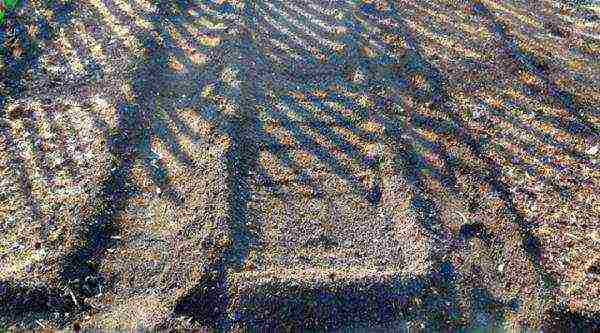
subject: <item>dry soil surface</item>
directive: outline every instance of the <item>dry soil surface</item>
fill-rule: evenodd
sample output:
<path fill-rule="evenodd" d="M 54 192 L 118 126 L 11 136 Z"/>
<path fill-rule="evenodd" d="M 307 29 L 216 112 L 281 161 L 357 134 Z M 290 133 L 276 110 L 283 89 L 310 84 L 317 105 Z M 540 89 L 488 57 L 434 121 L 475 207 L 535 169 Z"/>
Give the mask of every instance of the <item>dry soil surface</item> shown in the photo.
<path fill-rule="evenodd" d="M 64 0 L 53 2 L 30 0 L 9 16 L 0 36 L 0 329 L 147 329 L 200 328 L 210 330 L 310 329 L 449 330 L 463 328 L 600 329 L 600 1 L 517 0 L 446 1 L 234 0 Z"/>

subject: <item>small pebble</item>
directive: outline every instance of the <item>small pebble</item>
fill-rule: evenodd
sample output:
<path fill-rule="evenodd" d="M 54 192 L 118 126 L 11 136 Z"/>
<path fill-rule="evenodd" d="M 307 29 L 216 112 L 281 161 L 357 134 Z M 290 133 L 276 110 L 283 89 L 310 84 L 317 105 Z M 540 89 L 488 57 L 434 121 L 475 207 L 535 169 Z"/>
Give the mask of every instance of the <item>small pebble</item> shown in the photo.
<path fill-rule="evenodd" d="M 25 118 L 29 118 L 32 114 L 31 110 L 27 109 L 22 106 L 18 105 L 8 110 L 6 114 L 7 118 L 11 120 L 16 120 Z"/>
<path fill-rule="evenodd" d="M 600 149 L 600 145 L 596 145 L 591 147 L 586 151 L 587 156 L 588 155 L 596 155 Z"/>
<path fill-rule="evenodd" d="M 597 258 L 593 260 L 587 265 L 587 272 L 590 274 L 596 275 L 600 275 L 600 258 Z"/>

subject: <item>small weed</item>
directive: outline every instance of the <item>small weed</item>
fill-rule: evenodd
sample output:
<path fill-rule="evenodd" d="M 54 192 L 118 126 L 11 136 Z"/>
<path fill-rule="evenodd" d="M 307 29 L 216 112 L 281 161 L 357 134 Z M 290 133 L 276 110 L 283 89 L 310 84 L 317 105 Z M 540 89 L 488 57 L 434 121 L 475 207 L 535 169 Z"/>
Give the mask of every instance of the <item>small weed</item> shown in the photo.
<path fill-rule="evenodd" d="M 18 5 L 19 4 L 19 0 L 0 0 L 0 25 L 4 24 L 4 23 L 6 19 L 6 12 L 14 10 Z"/>

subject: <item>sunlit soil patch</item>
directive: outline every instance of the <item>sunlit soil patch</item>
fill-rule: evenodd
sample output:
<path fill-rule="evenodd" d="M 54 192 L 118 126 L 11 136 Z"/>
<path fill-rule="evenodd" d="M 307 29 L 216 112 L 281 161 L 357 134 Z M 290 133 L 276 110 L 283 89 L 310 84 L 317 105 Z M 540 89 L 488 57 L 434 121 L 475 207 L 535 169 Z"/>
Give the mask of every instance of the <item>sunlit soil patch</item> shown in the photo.
<path fill-rule="evenodd" d="M 31 21 L 21 17 L 16 22 L 26 29 L 27 35 L 17 33 L 2 41 L 10 54 L 2 59 L 2 90 L 10 93 L 0 101 L 0 175 L 0 224 L 2 228 L 0 280 L 26 279 L 38 282 L 51 282 L 70 290 L 76 303 L 95 292 L 102 296 L 85 301 L 107 311 L 101 318 L 86 318 L 109 327 L 124 327 L 131 318 L 105 308 L 102 302 L 115 303 L 115 309 L 142 306 L 106 291 L 104 278 L 112 275 L 120 288 L 129 288 L 132 293 L 149 284 L 161 284 L 165 279 L 183 281 L 181 293 L 203 273 L 201 258 L 209 247 L 217 258 L 222 251 L 211 247 L 212 239 L 226 239 L 227 189 L 223 175 L 225 169 L 224 156 L 229 147 L 229 138 L 222 132 L 224 120 L 215 114 L 232 103 L 219 96 L 219 106 L 193 100 L 200 83 L 190 77 L 203 75 L 205 81 L 218 82 L 216 65 L 226 60 L 209 53 L 222 44 L 225 25 L 212 12 L 197 21 L 190 17 L 170 21 L 156 16 L 179 7 L 166 8 L 142 1 L 91 2 L 51 5 L 34 2 L 29 6 Z M 148 298 L 143 305 L 148 309 L 159 303 L 167 316 L 166 304 L 174 301 Z M 199 215 L 216 226 L 204 233 L 202 224 L 197 224 Z M 165 318 L 154 315 L 139 319 L 150 326 Z M 166 263 L 179 262 L 182 257 L 190 258 L 189 264 L 161 266 Z M 128 268 L 139 267 L 140 276 L 129 278 Z M 223 72 L 223 81 L 236 85 L 231 73 Z M 152 77 L 161 76 L 173 85 L 163 85 Z M 31 101 L 20 97 L 37 94 Z M 102 281 L 92 286 L 89 281 Z"/>
<path fill-rule="evenodd" d="M 597 22 L 574 20 L 579 11 L 550 6 L 555 1 L 402 2 L 395 10 L 385 1 L 342 2 L 298 1 L 255 2 L 256 20 L 234 14 L 246 8 L 243 1 L 169 2 L 92 0 L 53 7 L 34 2 L 31 17 L 4 41 L 7 50 L 0 66 L 7 74 L 0 82 L 8 97 L 0 101 L 0 212 L 2 226 L 0 278 L 57 278 L 71 290 L 75 301 L 84 301 L 100 313 L 84 319 L 83 325 L 111 328 L 153 327 L 169 321 L 174 304 L 185 304 L 186 295 L 204 287 L 201 281 L 218 270 L 218 284 L 239 278 L 260 279 L 272 275 L 300 281 L 304 270 L 323 280 L 336 271 L 403 275 L 422 283 L 430 274 L 450 276 L 445 291 L 432 290 L 430 301 L 456 304 L 456 313 L 435 320 L 461 326 L 496 320 L 507 327 L 539 324 L 539 314 L 558 303 L 575 310 L 598 310 L 598 178 L 598 103 Z M 225 300 L 225 286 L 211 287 L 207 302 L 223 298 L 215 311 L 235 311 L 236 300 Z M 87 283 L 100 276 L 108 279 L 103 292 Z M 480 298 L 502 310 L 478 309 Z M 54 260 L 69 248 L 73 250 L 57 268 Z M 416 304 L 424 302 L 416 296 L 406 304 Z M 31 101 L 22 96 L 42 94 Z"/>
<path fill-rule="evenodd" d="M 484 139 L 487 144 L 482 152 L 501 168 L 500 179 L 507 185 L 516 208 L 531 225 L 534 233 L 542 243 L 541 266 L 559 280 L 562 293 L 558 298 L 572 299 L 571 310 L 595 311 L 597 304 L 592 301 L 597 293 L 597 281 L 585 270 L 598 252 L 597 242 L 593 240 L 594 231 L 598 226 L 597 218 L 598 210 L 594 203 L 598 200 L 599 187 L 597 166 L 598 161 L 594 151 L 598 139 L 583 132 L 572 131 L 572 127 L 588 119 L 591 126 L 598 125 L 592 111 L 587 117 L 576 118 L 563 107 L 548 98 L 538 99 L 522 86 L 506 81 L 507 93 L 496 95 L 498 90 L 479 89 L 481 95 L 456 95 L 454 100 L 465 106 L 458 109 L 470 131 Z M 539 78 L 522 72 L 517 72 L 515 80 L 520 80 L 525 87 L 540 85 Z M 460 152 L 455 145 L 450 151 Z M 539 94 L 543 97 L 546 90 L 542 89 Z M 586 285 L 585 294 L 581 287 Z"/>
<path fill-rule="evenodd" d="M 47 104 L 39 100 L 24 100 L 8 106 L 9 120 L 2 120 L 1 127 L 2 134 L 0 155 L 2 179 L 1 187 L 2 199 L 0 218 L 3 234 L 3 264 L 0 271 L 2 279 L 29 276 L 34 272 L 41 274 L 52 268 L 45 265 L 43 260 L 59 255 L 61 250 L 71 242 L 73 226 L 83 218 L 89 204 L 110 166 L 111 158 L 106 146 L 105 131 L 95 125 L 98 117 L 93 108 L 73 101 L 63 100 Z M 104 116 L 111 117 L 110 110 L 103 109 Z"/>

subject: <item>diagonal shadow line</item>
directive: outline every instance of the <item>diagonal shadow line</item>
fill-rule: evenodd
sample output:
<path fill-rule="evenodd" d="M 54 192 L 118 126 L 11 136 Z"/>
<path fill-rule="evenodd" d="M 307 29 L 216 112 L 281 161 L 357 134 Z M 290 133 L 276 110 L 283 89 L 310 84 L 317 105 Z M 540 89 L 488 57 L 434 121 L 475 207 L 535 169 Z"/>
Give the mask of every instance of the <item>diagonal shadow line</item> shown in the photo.
<path fill-rule="evenodd" d="M 169 113 L 168 117 L 180 133 L 198 142 L 208 142 L 208 138 L 205 137 L 195 132 L 185 124 L 185 123 L 177 114 Z M 201 116 L 200 112 L 196 111 L 195 113 Z"/>
<path fill-rule="evenodd" d="M 53 104 L 43 109 L 42 116 L 50 126 L 51 131 L 58 137 L 59 144 L 63 147 L 69 147 L 66 136 L 64 132 L 64 128 L 65 127 L 61 128 L 56 125 L 56 115 Z M 60 154 L 61 158 L 66 165 L 71 178 L 76 178 L 79 174 L 76 168 L 76 163 L 70 155 L 63 149 L 59 149 L 58 152 Z M 66 123 L 69 128 L 72 129 L 68 121 L 62 123 Z M 76 146 L 80 148 L 81 146 L 76 140 Z M 81 153 L 82 149 L 77 152 Z"/>
<path fill-rule="evenodd" d="M 244 110 L 239 118 L 232 119 L 228 132 L 233 142 L 227 155 L 228 165 L 228 186 L 230 190 L 230 232 L 234 241 L 234 246 L 224 252 L 220 258 L 212 265 L 212 270 L 216 270 L 217 274 L 207 274 L 207 280 L 202 282 L 180 301 L 175 308 L 175 313 L 200 313 L 199 319 L 203 321 L 211 321 L 214 325 L 229 326 L 232 320 L 226 318 L 226 309 L 230 301 L 226 296 L 227 285 L 225 268 L 239 266 L 248 249 L 249 244 L 248 233 L 248 216 L 247 206 L 249 198 L 249 191 L 247 179 L 250 169 L 256 169 L 256 161 L 252 159 L 248 160 L 248 156 L 257 155 L 248 150 L 255 150 L 253 138 L 256 134 L 252 131 L 263 132 L 253 113 L 256 103 L 263 98 L 256 95 L 257 89 L 256 63 L 248 60 L 260 58 L 250 36 L 246 33 L 239 46 L 246 53 L 241 65 L 245 68 L 247 80 L 243 86 L 241 95 Z M 197 306 L 192 305 L 195 299 L 204 299 L 215 308 L 209 311 L 198 311 Z M 252 13 L 250 9 L 244 15 L 247 22 L 252 20 Z M 296 133 L 296 137 L 302 141 L 308 140 L 305 136 Z M 212 295 L 206 295 L 206 289 L 211 289 Z M 284 118 L 275 116 L 278 120 L 286 122 Z"/>
<path fill-rule="evenodd" d="M 446 92 L 442 74 L 420 54 L 418 46 L 413 38 L 408 34 L 408 30 L 405 29 L 403 34 L 412 51 L 410 55 L 411 59 L 406 65 L 405 68 L 408 73 L 415 72 L 422 74 L 433 88 L 433 92 L 431 107 L 439 112 L 448 116 L 455 125 L 453 127 L 455 134 L 460 141 L 466 144 L 470 151 L 479 159 L 488 166 L 490 173 L 479 177 L 489 184 L 505 203 L 506 212 L 503 213 L 518 226 L 522 242 L 522 246 L 526 253 L 536 272 L 544 284 L 549 285 L 554 285 L 552 278 L 545 272 L 541 266 L 541 251 L 539 242 L 532 232 L 531 227 L 527 224 L 525 219 L 516 207 L 506 184 L 500 180 L 499 168 L 493 160 L 486 155 L 471 134 L 467 132 L 465 124 L 458 117 L 447 105 L 450 100 L 450 95 Z M 414 175 L 407 175 L 414 178 Z"/>
<path fill-rule="evenodd" d="M 313 58 L 310 53 L 306 48 L 311 44 L 302 45 L 300 41 L 296 40 L 297 39 L 304 41 L 309 38 L 314 43 L 318 42 L 312 37 L 305 34 L 297 28 L 289 28 L 293 25 L 286 25 L 281 22 L 281 27 L 278 27 L 271 22 L 267 22 L 264 18 L 262 24 L 259 24 L 260 27 L 264 27 L 268 25 L 271 28 L 265 28 L 263 32 L 261 28 L 257 28 L 257 31 L 264 33 L 266 32 L 269 36 L 268 40 L 262 39 L 263 45 L 271 45 L 270 50 L 277 50 L 276 54 L 284 56 L 288 55 L 288 51 L 298 55 L 304 60 L 308 59 L 313 60 Z M 266 12 L 271 14 L 269 18 L 273 19 L 273 17 L 279 17 L 286 22 L 288 22 L 287 18 L 281 17 L 281 15 L 273 13 L 271 11 L 263 10 Z M 273 41 L 277 40 L 281 43 L 293 49 L 289 51 L 282 49 Z M 282 31 L 282 28 L 288 29 L 288 31 Z M 299 35 L 304 37 L 305 39 L 298 37 Z M 295 38 L 289 38 L 289 36 L 293 36 Z"/>
<path fill-rule="evenodd" d="M 19 186 L 23 194 L 28 206 L 32 209 L 31 216 L 32 214 L 34 221 L 39 215 L 39 209 L 38 205 L 34 199 L 31 190 L 32 184 L 25 170 L 27 169 L 23 160 L 19 155 L 11 151 L 11 147 L 16 147 L 15 143 L 12 138 L 11 134 L 8 129 L 3 127 L 3 124 L 0 123 L 0 133 L 4 138 L 5 143 L 8 149 L 7 153 L 10 159 L 14 164 L 18 166 L 15 170 L 18 170 L 18 180 Z"/>
<path fill-rule="evenodd" d="M 528 143 L 507 133 L 501 133 L 500 136 L 511 142 L 518 142 L 526 149 L 526 153 L 539 159 L 544 159 L 538 161 L 541 163 L 552 168 L 556 171 L 559 171 L 563 168 L 545 156 L 541 155 L 530 147 Z M 532 175 L 545 184 L 551 180 L 541 176 L 544 172 L 537 167 L 528 163 L 520 162 L 519 164 L 527 168 L 529 171 L 534 170 Z M 451 158 L 444 149 L 439 149 L 442 147 L 426 140 L 419 140 L 439 155 L 445 160 L 447 161 Z M 415 127 L 420 127 L 425 129 L 432 130 L 436 133 L 444 135 L 448 135 L 447 131 L 440 131 L 429 125 L 434 120 L 427 117 L 419 116 L 427 121 L 425 122 L 420 121 L 418 124 L 414 124 Z M 501 148 L 506 156 L 515 158 L 518 157 L 506 148 Z M 419 137 L 418 133 L 411 133 L 415 138 Z M 449 166 L 446 164 L 447 172 Z"/>
<path fill-rule="evenodd" d="M 342 35 L 341 40 L 349 50 L 343 53 L 350 53 L 350 57 L 346 54 L 337 54 L 341 52 L 330 52 L 330 57 L 326 60 L 322 60 L 316 59 L 309 51 L 305 52 L 305 56 L 301 61 L 302 65 L 297 66 L 290 74 L 297 77 L 309 73 L 309 77 L 317 72 L 316 68 L 321 69 L 321 74 L 332 74 L 336 73 L 340 64 L 335 62 L 344 61 L 339 57 L 345 57 L 352 61 L 360 57 L 357 56 L 358 52 L 356 48 L 357 40 L 352 37 L 353 33 L 347 33 Z M 305 50 L 306 46 L 295 40 L 291 40 L 290 35 L 305 42 L 310 41 L 314 44 L 320 44 L 314 37 L 306 34 L 290 22 L 291 19 L 298 20 L 298 19 L 284 17 L 280 14 L 262 15 L 257 11 L 256 15 L 259 17 L 267 17 L 274 21 L 273 17 L 280 17 L 288 32 L 281 32 L 281 38 L 288 37 L 280 42 L 286 45 L 295 47 L 293 52 L 298 52 L 298 50 Z M 263 23 L 261 27 L 260 21 L 254 28 L 258 32 L 265 30 L 263 33 L 267 33 L 271 36 L 268 40 L 260 39 L 265 45 L 271 44 L 272 37 L 275 31 L 280 31 L 281 29 L 276 27 L 271 23 Z M 315 28 L 321 36 L 326 36 L 329 34 L 321 28 L 315 25 Z M 344 25 L 353 25 L 348 19 L 344 21 Z M 266 49 L 262 46 L 263 52 L 268 53 Z M 299 17 L 300 13 L 296 13 L 295 17 Z M 271 28 L 263 28 L 262 26 L 270 26 Z M 284 65 L 284 73 L 288 67 Z M 309 68 L 300 68 L 305 65 Z M 351 32 L 355 29 L 347 29 Z M 312 70 L 307 66 L 313 66 Z"/>
<path fill-rule="evenodd" d="M 437 10 L 432 8 L 424 9 L 425 4 L 421 5 L 422 4 L 416 5 L 413 4 L 410 9 L 404 9 L 412 15 L 417 15 L 425 17 L 424 21 L 420 23 L 424 26 L 427 26 L 427 29 L 431 35 L 437 39 L 442 39 L 446 37 L 444 37 L 448 32 L 443 28 L 449 23 L 433 17 L 432 16 L 431 10 Z M 463 39 L 467 39 L 470 37 L 466 30 L 453 27 L 456 29 L 452 31 L 453 36 L 458 40 Z M 447 8 L 439 8 L 439 10 L 447 10 Z M 426 4 L 430 5 L 431 3 Z"/>
<path fill-rule="evenodd" d="M 335 28 L 342 27 L 343 23 L 333 18 L 331 14 L 326 14 L 327 6 L 322 6 L 318 10 L 312 6 L 304 2 L 304 4 L 299 1 L 292 3 L 279 1 L 280 8 L 286 8 L 289 12 L 294 13 L 297 21 L 310 23 L 314 30 L 321 34 L 323 36 L 328 36 L 336 33 Z M 337 7 L 338 11 L 339 7 Z"/>
<path fill-rule="evenodd" d="M 585 163 L 586 165 L 591 166 L 590 162 L 585 155 L 575 150 L 571 144 L 565 142 L 561 142 L 554 138 L 549 134 L 517 121 L 514 117 L 510 117 L 500 110 L 499 108 L 486 103 L 486 105 L 493 115 L 508 122 L 514 127 L 537 135 L 539 139 L 543 141 L 544 143 L 552 146 L 568 154 L 572 158 L 581 163 Z M 510 105 L 508 106 L 517 106 L 509 101 Z"/>
<path fill-rule="evenodd" d="M 583 107 L 574 101 L 574 96 L 558 87 L 555 82 L 548 78 L 545 66 L 532 56 L 519 47 L 514 36 L 509 32 L 507 27 L 499 23 L 494 13 L 478 0 L 474 5 L 476 13 L 487 19 L 492 25 L 490 32 L 494 33 L 498 38 L 504 42 L 504 47 L 509 53 L 511 57 L 517 64 L 523 70 L 534 75 L 542 81 L 547 88 L 547 92 L 551 97 L 565 108 L 570 115 L 578 121 L 578 130 L 572 130 L 564 125 L 561 126 L 571 134 L 591 138 L 598 136 L 599 130 L 596 126 L 584 118 Z M 557 125 L 555 121 L 550 121 L 551 124 Z"/>
<path fill-rule="evenodd" d="M 311 18 L 306 14 L 312 10 L 309 8 L 305 8 L 306 12 L 301 12 L 299 8 L 293 4 L 286 3 L 282 1 L 278 1 L 275 3 L 265 4 L 256 7 L 261 9 L 263 14 L 269 14 L 267 16 L 276 22 L 281 23 L 282 27 L 289 29 L 289 33 L 292 33 L 300 39 L 304 41 L 310 42 L 310 44 L 326 46 L 326 42 L 319 40 L 319 37 L 325 37 L 331 34 L 331 32 L 326 31 L 324 27 L 315 23 L 314 20 L 316 19 L 321 21 L 330 18 L 323 11 L 315 15 Z M 272 27 L 274 25 L 268 24 Z"/>
<path fill-rule="evenodd" d="M 359 128 L 355 126 L 353 120 L 341 114 L 331 106 L 327 105 L 327 103 L 320 100 L 315 100 L 315 96 L 314 92 L 311 92 L 310 98 L 315 101 L 316 106 L 324 113 L 325 113 L 334 120 L 330 122 L 323 122 L 322 126 L 333 125 L 339 126 L 349 131 L 358 137 L 364 140 L 372 141 L 376 140 L 377 135 Z M 328 91 L 328 101 L 338 102 L 342 102 L 344 106 L 345 106 L 352 110 L 360 110 L 364 108 L 359 106 L 353 101 L 346 97 L 339 94 L 335 91 Z M 360 112 L 359 116 L 366 118 L 368 117 L 368 112 Z"/>
<path fill-rule="evenodd" d="M 135 101 L 128 105 L 121 105 L 118 110 L 118 125 L 117 134 L 108 140 L 111 153 L 116 159 L 111 173 L 102 186 L 100 193 L 92 203 L 94 206 L 92 214 L 85 222 L 79 238 L 82 240 L 82 244 L 72 250 L 62 258 L 60 276 L 69 283 L 73 283 L 73 287 L 77 293 L 78 297 L 86 297 L 91 296 L 98 292 L 96 286 L 90 286 L 89 280 L 101 280 L 97 267 L 97 263 L 104 255 L 113 235 L 117 233 L 118 227 L 115 223 L 118 216 L 126 206 L 128 200 L 136 191 L 130 184 L 134 164 L 141 158 L 149 145 L 151 130 L 149 123 L 153 120 L 152 107 L 152 99 L 160 84 L 160 76 L 165 67 L 164 50 L 150 36 L 146 41 L 145 47 L 148 53 L 148 63 L 139 68 L 133 87 Z M 160 183 L 162 185 L 169 180 L 163 177 Z M 170 196 L 173 191 L 167 191 Z"/>
<path fill-rule="evenodd" d="M 344 178 L 350 181 L 357 186 L 362 187 L 362 185 L 353 177 L 351 172 L 339 164 L 337 160 L 320 147 L 315 141 L 292 120 L 283 116 L 278 112 L 271 112 L 271 117 L 280 124 L 292 134 L 294 138 L 301 142 L 302 146 L 306 147 L 322 160 L 327 162 L 333 168 L 335 173 Z M 319 128 L 318 131 L 327 136 L 332 137 L 331 132 L 323 128 Z M 341 144 L 346 147 L 351 146 L 348 142 L 342 141 L 337 135 L 332 136 L 337 137 L 338 144 Z M 293 106 L 298 103 L 296 103 L 285 96 L 281 97 L 288 102 L 285 104 Z M 310 116 L 313 115 L 302 108 L 295 108 L 298 109 L 304 114 Z M 352 155 L 352 150 L 358 151 L 354 148 L 349 151 L 345 150 Z M 366 189 L 362 189 L 361 193 L 367 193 Z M 361 154 L 363 162 L 366 162 L 364 156 Z M 314 105 L 315 100 L 311 99 Z M 356 152 L 355 156 L 359 156 Z"/>
<path fill-rule="evenodd" d="M 537 238 L 533 233 L 525 218 L 516 207 L 507 185 L 500 179 L 499 171 L 500 169 L 498 165 L 482 151 L 477 142 L 465 129 L 465 124 L 458 118 L 456 114 L 445 105 L 445 102 L 434 103 L 434 107 L 449 115 L 456 125 L 455 130 L 457 137 L 468 146 L 473 154 L 488 166 L 490 174 L 482 176 L 484 180 L 491 185 L 495 192 L 499 194 L 500 198 L 504 201 L 507 211 L 505 214 L 518 226 L 522 241 L 522 246 L 527 254 L 528 258 L 533 265 L 538 275 L 544 283 L 554 285 L 552 278 L 544 272 L 541 266 L 541 247 Z"/>
<path fill-rule="evenodd" d="M 572 197 L 572 194 L 568 192 L 567 187 L 563 185 L 560 185 L 555 181 L 548 177 L 544 177 L 544 172 L 534 165 L 532 164 L 526 163 L 518 159 L 523 155 L 517 155 L 512 151 L 505 148 L 501 148 L 501 153 L 505 156 L 507 160 L 510 159 L 513 165 L 519 166 L 522 170 L 525 169 L 525 172 L 531 176 L 535 177 L 538 182 L 545 184 L 551 187 L 553 191 L 561 196 L 561 197 L 566 198 Z M 520 189 L 521 191 L 525 191 L 525 193 L 530 193 L 529 191 L 524 189 Z M 555 166 L 555 170 L 559 170 L 561 169 Z M 529 197 L 533 198 L 532 194 L 528 194 Z M 518 160 L 516 162 L 512 162 L 512 161 Z"/>
<path fill-rule="evenodd" d="M 5 74 L 0 79 L 8 89 L 9 90 L 0 96 L 0 110 L 4 109 L 5 103 L 7 97 L 13 97 L 25 91 L 26 87 L 22 82 L 29 70 L 35 68 L 38 64 L 39 57 L 41 53 L 38 45 L 33 43 L 33 40 L 29 37 L 25 31 L 25 27 L 16 20 L 17 24 L 11 27 L 17 35 L 18 40 L 25 53 L 19 57 L 15 57 L 10 53 L 4 52 L 0 54 L 3 59 L 8 65 Z M 56 2 L 43 6 L 53 14 L 52 16 L 59 27 L 67 24 L 71 18 L 71 13 L 74 9 L 73 3 L 61 3 Z M 4 44 L 4 38 L 8 26 L 4 25 L 0 27 L 0 34 L 3 38 L 0 39 L 0 43 Z M 49 34 L 43 34 L 41 37 L 42 41 L 47 42 L 54 38 Z M 49 28 L 49 22 L 44 19 L 39 22 Z"/>
<path fill-rule="evenodd" d="M 251 199 L 250 177 L 252 171 L 257 169 L 258 148 L 254 140 L 255 132 L 259 127 L 255 112 L 258 100 L 256 95 L 258 78 L 255 61 L 257 53 L 248 32 L 243 28 L 248 26 L 248 21 L 253 19 L 247 5 L 241 16 L 241 25 L 242 31 L 237 40 L 231 42 L 238 52 L 236 62 L 241 77 L 245 78 L 240 87 L 238 104 L 241 108 L 238 114 L 230 116 L 226 119 L 225 132 L 229 137 L 231 142 L 225 156 L 227 173 L 226 180 L 228 192 L 227 196 L 228 212 L 227 223 L 231 245 L 223 250 L 219 256 L 209 265 L 203 278 L 190 292 L 179 299 L 173 310 L 175 316 L 183 314 L 190 315 L 202 322 L 226 331 L 231 328 L 233 318 L 228 318 L 227 310 L 233 300 L 229 299 L 227 274 L 229 269 L 240 269 L 254 240 L 250 228 L 251 219 L 248 205 Z M 204 304 L 197 304 L 198 300 L 202 300 Z"/>
<path fill-rule="evenodd" d="M 287 29 L 289 30 L 288 35 L 291 34 L 305 42 L 308 42 L 309 45 L 318 45 L 324 48 L 328 48 L 327 43 L 321 40 L 327 40 L 327 38 L 331 33 L 326 31 L 323 27 L 316 24 L 308 17 L 297 8 L 293 8 L 284 2 L 280 2 L 276 5 L 272 3 L 268 10 L 263 8 L 265 13 L 269 13 L 271 19 L 275 20 L 279 17 L 279 22 Z M 316 36 L 311 35 L 309 32 L 314 32 Z M 318 16 L 323 17 L 323 12 Z M 271 24 L 272 29 L 276 27 Z"/>
<path fill-rule="evenodd" d="M 444 163 L 443 170 L 440 170 L 426 163 L 422 162 L 424 164 L 424 168 L 431 173 L 433 177 L 440 181 L 445 186 L 453 191 L 457 191 L 455 187 L 457 180 L 456 174 L 452 168 L 450 163 Z M 452 158 L 448 151 L 440 143 L 433 142 L 412 130 L 410 136 L 418 143 L 425 147 L 445 161 L 450 161 Z"/>
<path fill-rule="evenodd" d="M 186 68 L 193 68 L 197 67 L 183 54 L 181 49 L 168 46 L 176 44 L 172 36 L 163 29 L 159 28 L 163 19 L 170 23 L 174 24 L 173 26 L 178 32 L 191 38 L 194 38 L 181 26 L 176 25 L 175 20 L 171 17 L 164 17 L 161 13 L 170 11 L 163 1 L 159 6 L 159 11 L 160 15 L 154 15 L 152 18 L 154 26 L 153 30 L 157 32 L 165 41 L 161 44 L 170 52 L 175 52 L 178 60 L 183 63 Z M 194 164 L 190 157 L 182 150 L 180 145 L 175 138 L 175 133 L 169 129 L 161 122 L 154 122 L 153 127 L 153 132 L 160 140 L 168 145 L 168 149 L 176 156 L 179 161 L 189 166 L 193 166 Z M 160 185 L 165 183 L 164 179 L 158 179 L 163 177 L 157 177 L 156 170 L 165 175 L 164 168 L 158 168 L 158 171 L 146 162 L 147 169 L 151 172 L 156 183 Z M 178 129 L 190 134 L 190 130 L 179 121 L 179 125 L 181 125 Z M 108 6 L 114 15 L 119 9 L 112 6 Z M 201 47 L 196 43 L 192 43 L 197 48 Z M 171 119 L 177 116 L 170 114 Z M 195 39 L 188 39 L 189 43 Z M 190 4 L 192 2 L 184 2 Z"/>
<path fill-rule="evenodd" d="M 262 143 L 262 145 L 259 144 L 258 150 L 261 151 L 265 150 L 277 157 L 284 167 L 291 169 L 297 176 L 297 178 L 301 183 L 309 185 L 312 189 L 313 194 L 318 195 L 321 191 L 317 184 L 310 181 L 311 177 L 306 172 L 302 166 L 294 159 L 290 153 L 290 147 L 280 143 L 275 136 L 266 133 L 266 131 L 261 127 L 258 131 L 264 132 L 258 135 L 259 139 Z M 260 164 L 257 164 L 257 168 L 262 170 L 258 176 L 264 178 L 262 182 L 265 182 L 267 187 L 276 187 L 282 190 L 282 186 L 278 186 L 278 182 L 271 178 Z"/>
<path fill-rule="evenodd" d="M 155 122 L 152 126 L 152 132 L 153 136 L 161 140 L 165 144 L 167 145 L 169 150 L 177 159 L 179 161 L 185 165 L 191 167 L 195 165 L 195 164 L 191 157 L 182 149 L 181 144 L 177 141 L 176 137 L 176 133 L 172 130 L 167 128 L 162 122 Z"/>
<path fill-rule="evenodd" d="M 552 168 L 556 171 L 560 171 L 563 167 L 556 163 L 558 160 L 551 156 L 547 156 L 540 153 L 534 150 L 532 144 L 507 132 L 502 132 L 495 135 L 495 138 L 505 139 L 507 141 L 519 144 L 520 148 L 524 150 L 528 154 L 536 158 L 537 161 L 542 164 L 548 166 Z M 561 150 L 561 151 L 565 152 L 566 148 L 565 151 L 549 142 L 545 138 L 550 138 L 550 134 L 543 133 L 545 136 L 541 138 L 536 138 L 536 143 L 548 144 L 548 145 Z M 590 166 L 592 165 L 587 160 L 583 159 L 573 158 L 575 160 L 580 163 Z M 497 111 L 493 111 L 499 115 L 501 114 Z"/>
<path fill-rule="evenodd" d="M 358 148 L 354 146 L 346 139 L 332 129 L 328 127 L 320 126 L 311 127 L 323 136 L 329 139 L 332 143 L 335 146 L 342 149 L 345 154 L 352 158 L 360 159 L 361 163 L 367 163 L 366 157 Z M 308 117 L 312 120 L 315 120 L 314 114 L 302 107 L 298 106 L 293 108 L 297 110 L 297 114 L 301 114 Z M 316 107 L 320 106 L 321 103 L 318 101 L 316 97 L 309 96 L 308 99 L 310 104 Z M 293 106 L 290 104 L 297 106 L 297 104 L 287 98 L 289 102 L 288 105 Z M 309 134 L 305 132 L 307 136 Z"/>
<path fill-rule="evenodd" d="M 355 190 L 362 195 L 365 195 L 369 192 L 362 186 L 357 178 L 353 176 L 351 170 L 342 165 L 339 161 L 315 141 L 300 127 L 288 119 L 281 116 L 276 115 L 274 116 L 282 126 L 290 132 L 295 139 L 299 141 L 300 145 L 317 156 L 333 168 L 334 173 L 356 185 Z"/>
<path fill-rule="evenodd" d="M 169 11 L 163 1 L 158 4 L 158 13 L 154 15 L 149 15 L 147 18 L 152 25 L 151 31 L 157 34 L 163 39 L 162 45 L 176 57 L 177 61 L 183 64 L 185 68 L 192 69 L 199 67 L 193 63 L 185 54 L 181 48 L 169 46 L 178 44 L 173 39 L 173 38 L 164 27 L 164 24 L 171 24 L 174 29 L 180 34 L 186 37 L 186 41 L 191 45 L 193 49 L 202 50 L 206 48 L 198 43 L 180 23 L 164 14 Z M 117 6 L 112 6 L 112 0 L 102 0 L 102 2 L 111 15 L 121 23 L 127 22 L 131 19 L 127 13 Z M 132 36 L 136 36 L 138 39 L 143 37 L 148 31 L 145 30 L 138 27 L 131 29 Z"/>
<path fill-rule="evenodd" d="M 339 164 L 337 159 L 323 150 L 311 137 L 308 132 L 304 131 L 300 126 L 297 126 L 297 122 L 288 118 L 280 118 L 277 122 L 290 132 L 296 138 L 304 144 L 300 145 L 305 148 L 308 146 L 310 151 L 322 161 L 327 163 L 333 170 L 335 174 L 351 182 L 353 190 L 352 191 L 364 196 L 373 204 L 378 202 L 378 188 L 367 188 L 354 177 L 351 169 L 345 168 Z M 334 147 L 340 149 L 348 157 L 355 161 L 359 160 L 360 164 L 372 168 L 374 161 L 347 140 L 327 127 L 330 125 L 338 126 L 338 122 L 323 122 L 317 121 L 305 120 L 300 122 L 303 126 L 307 126 L 317 132 L 322 136 L 331 140 Z M 307 91 L 308 97 L 312 105 L 325 111 L 328 108 L 320 108 L 322 103 L 319 101 Z M 347 122 L 341 125 L 341 127 L 350 129 L 353 133 L 362 132 Z M 298 107 L 302 113 L 310 117 L 311 119 L 315 119 L 315 115 L 302 107 Z M 335 111 L 329 108 L 331 112 L 329 115 L 338 118 L 342 116 Z M 376 135 L 369 133 L 360 133 L 364 136 L 368 136 L 374 141 Z M 287 104 L 298 105 L 294 101 Z"/>
<path fill-rule="evenodd" d="M 25 126 L 25 127 L 28 134 L 27 139 L 35 148 L 35 152 L 32 157 L 35 164 L 41 171 L 43 180 L 48 184 L 52 181 L 52 171 L 49 165 L 50 165 L 49 160 L 46 153 L 46 150 L 42 148 L 42 142 L 38 128 L 35 125 L 35 120 Z M 7 135 L 11 135 L 8 132 Z"/>

